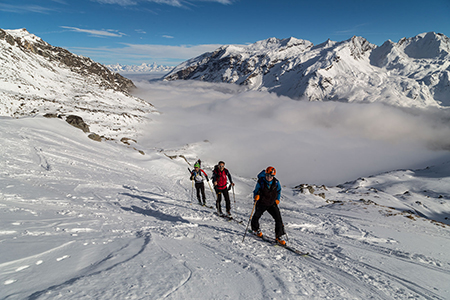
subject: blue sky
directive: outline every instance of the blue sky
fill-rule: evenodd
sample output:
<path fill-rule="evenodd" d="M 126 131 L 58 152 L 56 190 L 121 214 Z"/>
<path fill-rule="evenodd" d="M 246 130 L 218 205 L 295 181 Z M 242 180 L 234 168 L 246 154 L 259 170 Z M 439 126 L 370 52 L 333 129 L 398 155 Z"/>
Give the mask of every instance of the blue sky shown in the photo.
<path fill-rule="evenodd" d="M 119 63 L 124 64 L 156 63 L 166 65 L 176 65 L 190 58 L 215 49 L 223 44 L 247 44 L 272 37 L 281 38 L 295 37 L 319 44 L 327 40 L 342 41 L 350 38 L 354 35 L 361 36 L 377 46 L 389 39 L 396 42 L 403 37 L 411 37 L 424 32 L 434 31 L 450 36 L 450 0 L 348 0 L 344 1 L 330 0 L 313 1 L 293 0 L 88 0 L 0 0 L 0 28 L 5 29 L 25 28 L 52 45 L 62 47 L 77 54 L 87 56 L 98 62 L 105 64 Z"/>

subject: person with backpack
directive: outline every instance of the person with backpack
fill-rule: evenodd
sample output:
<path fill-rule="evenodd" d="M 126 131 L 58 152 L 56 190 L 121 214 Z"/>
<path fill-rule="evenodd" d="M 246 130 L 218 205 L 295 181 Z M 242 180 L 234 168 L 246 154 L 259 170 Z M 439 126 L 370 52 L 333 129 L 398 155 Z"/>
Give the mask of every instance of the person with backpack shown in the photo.
<path fill-rule="evenodd" d="M 259 237 L 263 236 L 262 232 L 260 231 L 259 220 L 266 210 L 275 220 L 275 234 L 276 240 L 279 244 L 284 245 L 287 243 L 281 238 L 285 233 L 280 211 L 278 205 L 280 201 L 281 193 L 281 186 L 279 182 L 275 177 L 276 173 L 276 169 L 270 166 L 258 173 L 258 180 L 253 193 L 255 204 L 255 212 L 251 220 L 251 226 L 253 233 Z"/>
<path fill-rule="evenodd" d="M 190 180 L 194 180 L 195 182 L 195 187 L 197 194 L 197 198 L 200 205 L 206 205 L 206 200 L 204 182 L 204 176 L 206 179 L 206 181 L 209 181 L 208 177 L 204 170 L 200 169 L 200 164 L 201 163 L 197 162 L 194 165 L 194 169 L 191 173 Z M 200 196 L 200 192 L 202 197 L 203 203 L 202 202 Z"/>
<path fill-rule="evenodd" d="M 219 215 L 223 215 L 221 207 L 222 194 L 224 196 L 226 207 L 227 216 L 231 216 L 231 206 L 228 187 L 227 178 L 229 179 L 231 186 L 235 186 L 234 185 L 230 172 L 225 168 L 225 164 L 223 161 L 219 161 L 218 165 L 216 165 L 213 171 L 212 179 L 214 186 L 215 191 L 217 196 L 216 207 Z"/>

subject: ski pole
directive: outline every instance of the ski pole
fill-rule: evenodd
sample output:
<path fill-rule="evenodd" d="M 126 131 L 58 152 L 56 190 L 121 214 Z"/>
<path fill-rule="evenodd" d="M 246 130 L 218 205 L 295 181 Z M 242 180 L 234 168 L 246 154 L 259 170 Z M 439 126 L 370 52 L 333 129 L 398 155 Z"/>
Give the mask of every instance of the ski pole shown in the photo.
<path fill-rule="evenodd" d="M 245 230 L 242 242 L 244 242 L 245 237 L 248 230 L 248 228 L 250 224 L 253 214 L 257 201 L 254 201 L 254 203 L 251 214 L 249 220 L 248 224 L 247 225 L 246 230 Z"/>
<path fill-rule="evenodd" d="M 235 195 L 234 186 L 232 186 L 233 195 L 234 203 L 234 208 L 236 211 L 236 204 Z"/>
<path fill-rule="evenodd" d="M 214 193 L 211 186 L 210 182 L 208 180 L 208 184 L 210 188 L 212 195 L 214 195 Z"/>
<path fill-rule="evenodd" d="M 193 202 L 194 188 L 194 180 L 192 180 L 191 196 L 191 205 Z"/>
<path fill-rule="evenodd" d="M 191 205 L 193 202 L 194 185 L 194 181 L 192 178 L 191 182 L 192 181 L 191 196 Z M 190 168 L 189 167 L 187 168 L 191 175 L 192 177 L 192 172 Z"/>
<path fill-rule="evenodd" d="M 288 241 L 289 243 L 289 238 L 286 231 L 284 230 L 287 242 Z M 284 228 L 284 223 L 283 225 L 283 230 Z"/>

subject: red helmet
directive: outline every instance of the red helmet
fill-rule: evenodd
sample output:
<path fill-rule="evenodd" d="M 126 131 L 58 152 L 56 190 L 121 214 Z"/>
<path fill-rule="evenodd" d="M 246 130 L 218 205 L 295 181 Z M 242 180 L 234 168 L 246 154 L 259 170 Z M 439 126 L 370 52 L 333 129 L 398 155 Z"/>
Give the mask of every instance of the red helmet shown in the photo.
<path fill-rule="evenodd" d="M 270 175 L 275 176 L 276 174 L 276 169 L 273 167 L 269 166 L 265 171 L 265 173 Z"/>

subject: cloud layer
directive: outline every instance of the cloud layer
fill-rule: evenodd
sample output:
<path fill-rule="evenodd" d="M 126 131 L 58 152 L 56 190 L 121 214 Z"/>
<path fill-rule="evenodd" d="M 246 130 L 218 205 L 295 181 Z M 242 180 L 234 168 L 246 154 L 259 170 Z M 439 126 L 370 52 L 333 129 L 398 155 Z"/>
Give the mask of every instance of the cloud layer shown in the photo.
<path fill-rule="evenodd" d="M 353 103 L 297 101 L 267 93 L 242 91 L 240 86 L 187 81 L 138 83 L 137 95 L 151 102 L 162 112 L 145 130 L 148 134 L 140 140 L 145 147 L 176 148 L 186 144 L 199 143 L 198 152 L 202 159 L 212 164 L 223 159 L 234 173 L 251 177 L 270 164 L 278 169 L 278 176 L 284 184 L 293 185 L 302 183 L 337 184 L 363 176 L 367 176 L 401 168 L 418 168 L 433 164 L 442 159 L 449 159 L 450 139 L 449 113 L 445 111 L 409 111 L 377 104 L 357 104 Z"/>

